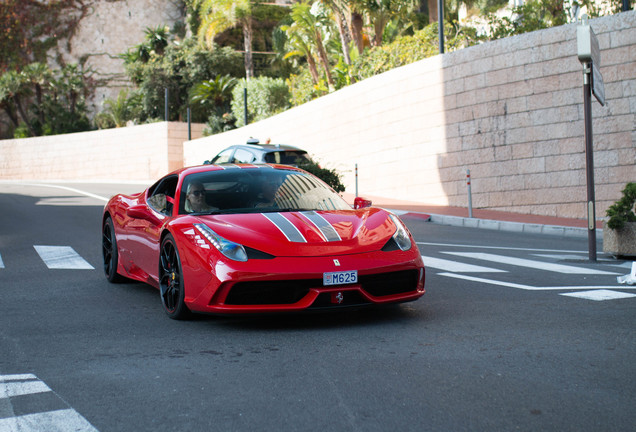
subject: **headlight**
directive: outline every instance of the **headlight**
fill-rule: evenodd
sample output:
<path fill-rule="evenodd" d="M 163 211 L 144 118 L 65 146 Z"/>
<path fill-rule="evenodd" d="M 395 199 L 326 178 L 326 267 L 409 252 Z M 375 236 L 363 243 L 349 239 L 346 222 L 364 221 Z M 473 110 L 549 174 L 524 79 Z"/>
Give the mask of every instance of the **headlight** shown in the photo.
<path fill-rule="evenodd" d="M 401 250 L 404 251 L 409 250 L 412 246 L 411 240 L 407 230 L 399 218 L 391 214 L 390 217 L 393 222 L 396 226 L 396 231 L 393 235 L 393 239 Z"/>
<path fill-rule="evenodd" d="M 248 261 L 247 255 L 243 246 L 239 244 L 230 241 L 220 236 L 205 224 L 197 223 L 193 225 L 205 238 L 225 256 L 230 259 L 237 261 Z"/>

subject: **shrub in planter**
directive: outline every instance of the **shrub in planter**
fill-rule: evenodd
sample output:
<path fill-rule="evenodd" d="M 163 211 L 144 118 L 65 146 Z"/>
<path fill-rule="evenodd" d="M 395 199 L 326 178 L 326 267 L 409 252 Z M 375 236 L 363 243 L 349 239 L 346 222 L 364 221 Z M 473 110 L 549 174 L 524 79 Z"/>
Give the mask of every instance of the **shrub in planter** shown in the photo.
<path fill-rule="evenodd" d="M 607 209 L 607 215 L 609 218 L 603 236 L 603 248 L 604 252 L 617 256 L 636 256 L 636 214 L 634 210 L 636 203 L 636 183 L 630 181 L 622 191 L 623 197 Z"/>

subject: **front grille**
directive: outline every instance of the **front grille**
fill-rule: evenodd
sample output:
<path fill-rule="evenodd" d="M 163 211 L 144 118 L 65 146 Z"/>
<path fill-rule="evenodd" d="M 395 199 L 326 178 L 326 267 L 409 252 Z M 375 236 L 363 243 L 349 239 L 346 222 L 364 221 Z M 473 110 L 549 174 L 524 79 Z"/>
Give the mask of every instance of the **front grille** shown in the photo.
<path fill-rule="evenodd" d="M 322 280 L 318 279 L 306 279 L 304 280 L 270 281 L 242 282 L 235 284 L 232 288 L 226 299 L 225 303 L 229 305 L 259 305 L 282 304 L 293 304 L 299 301 L 309 292 L 310 288 L 322 286 Z"/>
<path fill-rule="evenodd" d="M 416 291 L 418 282 L 418 270 L 405 270 L 394 272 L 377 274 L 360 276 L 359 281 L 364 291 L 376 297 L 380 297 Z"/>

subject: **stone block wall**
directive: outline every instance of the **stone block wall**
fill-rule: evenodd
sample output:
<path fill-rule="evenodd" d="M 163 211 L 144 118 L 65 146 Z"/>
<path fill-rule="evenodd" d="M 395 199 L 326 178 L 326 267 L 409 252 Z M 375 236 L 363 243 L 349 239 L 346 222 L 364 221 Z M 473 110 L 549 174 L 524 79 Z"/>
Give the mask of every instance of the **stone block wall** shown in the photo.
<path fill-rule="evenodd" d="M 472 178 L 473 207 L 477 208 L 562 217 L 586 218 L 586 186 L 582 67 L 576 55 L 576 23 L 495 41 L 434 57 L 376 76 L 266 120 L 229 132 L 184 143 L 184 164 L 199 164 L 227 145 L 244 142 L 251 136 L 294 145 L 308 150 L 324 165 L 342 172 L 348 192 L 355 192 L 354 166 L 358 165 L 359 193 L 437 205 L 467 206 L 466 170 L 470 170 Z M 606 107 L 593 100 L 594 152 L 597 218 L 603 217 L 608 206 L 618 198 L 625 184 L 636 179 L 636 11 L 631 11 L 589 21 L 599 40 L 601 52 L 601 72 L 605 81 Z"/>
<path fill-rule="evenodd" d="M 124 73 L 123 61 L 119 56 L 130 48 L 144 41 L 146 27 L 155 28 L 161 25 L 173 26 L 176 21 L 183 20 L 183 11 L 178 2 L 162 0 L 120 0 L 114 1 L 102 0 L 92 3 L 89 13 L 81 20 L 78 30 L 71 40 L 70 47 L 60 45 L 60 50 L 64 55 L 65 61 L 69 63 L 76 62 L 84 56 L 88 56 L 87 66 L 94 70 L 97 78 L 108 80 L 108 85 L 96 89 L 96 94 L 92 102 L 96 111 L 101 111 L 104 100 L 110 98 L 115 99 L 120 89 L 131 85 Z"/>
<path fill-rule="evenodd" d="M 0 179 L 35 180 L 45 180 L 152 181 L 173 170 L 183 167 L 183 142 L 188 139 L 187 123 L 169 122 L 151 124 L 62 135 L 8 140 L 0 140 Z M 192 124 L 191 133 L 193 138 L 201 137 L 204 124 Z"/>

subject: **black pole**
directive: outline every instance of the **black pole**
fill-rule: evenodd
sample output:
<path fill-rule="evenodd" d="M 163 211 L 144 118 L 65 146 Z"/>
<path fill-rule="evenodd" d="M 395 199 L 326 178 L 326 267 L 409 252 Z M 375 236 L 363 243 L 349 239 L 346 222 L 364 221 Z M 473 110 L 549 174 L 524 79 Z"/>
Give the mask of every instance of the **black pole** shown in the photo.
<path fill-rule="evenodd" d="M 191 111 L 189 106 L 187 109 L 187 115 L 188 133 L 188 141 L 192 140 L 191 139 Z"/>
<path fill-rule="evenodd" d="M 247 87 L 244 87 L 244 125 L 247 125 L 248 123 L 248 113 L 247 94 Z"/>
<path fill-rule="evenodd" d="M 439 53 L 442 54 L 444 53 L 444 0 L 438 0 L 438 27 L 439 49 Z"/>
<path fill-rule="evenodd" d="M 622 3 L 622 12 L 625 12 L 630 10 L 630 0 L 623 0 Z"/>
<path fill-rule="evenodd" d="M 587 207 L 588 229 L 588 253 L 590 261 L 597 261 L 596 244 L 596 229 L 595 206 L 594 175 L 593 150 L 592 115 L 591 104 L 591 74 L 592 62 L 587 62 L 583 64 L 584 72 L 584 113 L 585 135 L 586 170 L 587 192 Z"/>
<path fill-rule="evenodd" d="M 169 101 L 168 103 L 169 96 L 169 92 L 168 88 L 165 88 L 164 101 L 165 106 L 164 107 L 164 111 L 165 121 L 168 122 L 169 120 Z"/>

